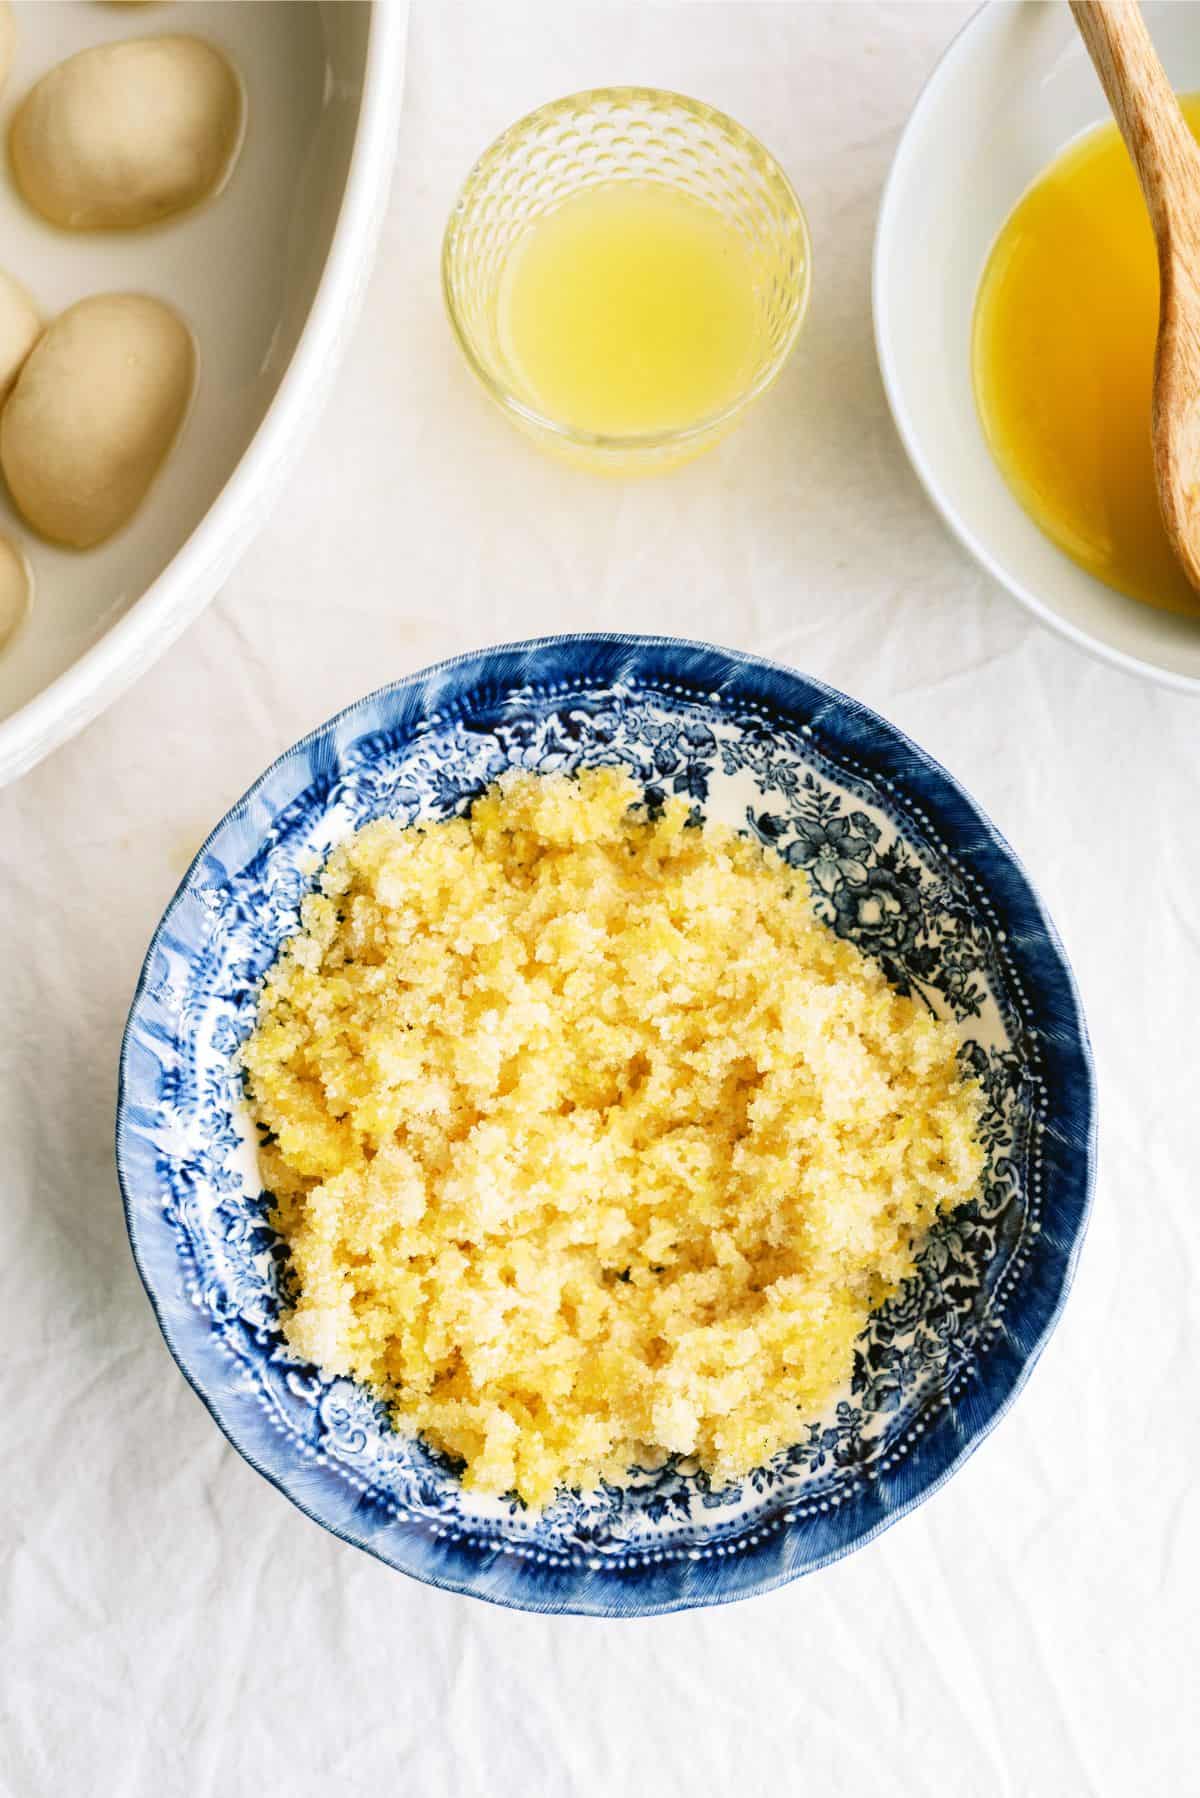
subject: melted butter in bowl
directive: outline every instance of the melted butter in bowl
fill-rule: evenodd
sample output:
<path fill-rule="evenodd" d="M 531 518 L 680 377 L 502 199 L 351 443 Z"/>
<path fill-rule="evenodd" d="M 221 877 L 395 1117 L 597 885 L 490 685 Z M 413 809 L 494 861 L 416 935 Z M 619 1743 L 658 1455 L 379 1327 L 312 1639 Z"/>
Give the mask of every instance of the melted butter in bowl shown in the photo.
<path fill-rule="evenodd" d="M 1151 412 L 1159 279 L 1153 237 L 1134 170 L 1114 124 L 1091 130 L 1064 151 L 1032 184 L 1007 218 L 991 251 L 979 289 L 972 335 L 975 394 L 988 445 L 1012 492 L 1041 529 L 1082 568 L 1129 597 L 1168 611 L 1200 619 L 1200 599 L 1177 564 L 1159 514 L 1151 446 Z M 1181 101 L 1191 127 L 1200 128 L 1200 94 Z"/>

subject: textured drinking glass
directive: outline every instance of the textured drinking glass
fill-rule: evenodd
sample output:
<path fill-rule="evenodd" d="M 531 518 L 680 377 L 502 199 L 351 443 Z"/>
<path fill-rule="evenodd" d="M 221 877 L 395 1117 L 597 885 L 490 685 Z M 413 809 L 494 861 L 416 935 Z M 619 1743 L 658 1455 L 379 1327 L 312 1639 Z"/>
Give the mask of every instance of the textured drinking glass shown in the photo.
<path fill-rule="evenodd" d="M 736 122 L 701 102 L 657 89 L 623 87 L 587 91 L 546 105 L 515 124 L 486 151 L 471 171 L 448 222 L 443 245 L 443 286 L 449 317 L 470 367 L 506 414 L 547 449 L 597 468 L 628 474 L 669 467 L 708 448 L 730 429 L 776 378 L 798 337 L 809 299 L 811 256 L 807 221 L 793 188 L 767 149 Z M 750 249 L 759 319 L 758 354 L 740 393 L 718 412 L 670 430 L 621 436 L 584 432 L 541 412 L 506 352 L 500 328 L 500 300 L 507 261 L 530 224 L 582 189 L 616 181 L 668 183 L 717 210 L 742 233 Z"/>

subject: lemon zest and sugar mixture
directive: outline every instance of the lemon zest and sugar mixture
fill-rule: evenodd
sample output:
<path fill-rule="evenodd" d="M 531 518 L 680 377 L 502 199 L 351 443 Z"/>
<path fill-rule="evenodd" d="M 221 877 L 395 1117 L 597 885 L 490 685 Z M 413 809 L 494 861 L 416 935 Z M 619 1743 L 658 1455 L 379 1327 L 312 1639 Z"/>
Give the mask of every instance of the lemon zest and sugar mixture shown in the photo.
<path fill-rule="evenodd" d="M 395 1425 L 462 1460 L 466 1487 L 544 1504 L 559 1486 L 591 1487 L 672 1453 L 693 1457 L 716 1483 L 739 1477 L 794 1440 L 851 1372 L 854 1346 L 872 1308 L 898 1289 L 936 1216 L 970 1197 L 981 1169 L 977 1088 L 959 1078 L 954 1031 L 891 987 L 874 963 L 815 917 L 802 873 L 722 825 L 690 823 L 683 800 L 649 818 L 630 775 L 610 767 L 568 775 L 510 774 L 476 801 L 468 817 L 412 826 L 375 821 L 334 851 L 265 984 L 244 1059 L 255 1117 L 268 1133 L 260 1156 L 296 1284 L 284 1329 L 292 1348 L 330 1374 L 356 1377 L 384 1397 Z"/>

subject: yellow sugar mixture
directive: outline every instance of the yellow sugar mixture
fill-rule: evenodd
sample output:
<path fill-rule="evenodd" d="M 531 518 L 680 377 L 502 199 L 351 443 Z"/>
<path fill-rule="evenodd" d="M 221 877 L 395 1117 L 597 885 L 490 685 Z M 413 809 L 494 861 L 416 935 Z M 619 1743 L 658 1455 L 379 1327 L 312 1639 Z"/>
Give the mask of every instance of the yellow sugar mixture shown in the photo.
<path fill-rule="evenodd" d="M 295 1274 L 296 1300 L 283 1325 L 292 1348 L 331 1374 L 357 1377 L 384 1397 L 396 1425 L 462 1460 L 466 1487 L 543 1505 L 561 1485 L 590 1488 L 675 1453 L 692 1458 L 718 1483 L 740 1476 L 794 1440 L 851 1372 L 854 1346 L 872 1308 L 898 1289 L 935 1217 L 971 1195 L 981 1168 L 977 1090 L 958 1076 L 955 1035 L 815 916 L 801 872 L 719 824 L 692 825 L 682 800 L 650 819 L 628 774 L 609 768 L 569 776 L 508 775 L 460 818 L 426 825 L 369 824 L 333 853 L 265 984 L 244 1060 L 255 1116 L 266 1132 L 261 1162 Z"/>

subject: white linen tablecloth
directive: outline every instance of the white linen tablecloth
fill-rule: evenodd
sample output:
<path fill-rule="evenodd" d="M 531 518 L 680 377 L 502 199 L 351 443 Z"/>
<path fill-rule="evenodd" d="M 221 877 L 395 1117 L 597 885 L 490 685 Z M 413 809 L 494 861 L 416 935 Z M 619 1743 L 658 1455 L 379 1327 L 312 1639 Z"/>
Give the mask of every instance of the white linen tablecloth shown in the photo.
<path fill-rule="evenodd" d="M 1196 1365 L 1200 1352 L 1196 1014 L 1200 1011 L 1200 705 L 1094 663 L 1039 627 L 960 553 L 923 500 L 889 421 L 870 341 L 869 252 L 879 189 L 907 109 L 968 6 L 413 0 L 405 120 L 382 250 L 343 379 L 283 501 L 212 609 L 129 695 L 0 799 L 0 1781 L 4 1797 L 361 1793 L 524 1798 L 792 1790 L 884 1798 L 1068 1798 L 1194 1792 L 1198 1553 Z M 1095 1039 L 1102 1109 L 1100 1174 L 1092 1229 L 1065 1318 L 1016 1409 L 941 1494 L 868 1548 L 825 1572 L 747 1604 L 632 1623 L 522 1616 L 421 1587 L 338 1542 L 302 1517 L 229 1449 L 169 1359 L 129 1256 L 113 1168 L 112 1120 L 119 1035 L 147 938 L 191 856 L 216 819 L 280 750 L 331 712 L 386 679 L 466 648 L 540 632 L 594 627 L 700 636 L 781 658 L 876 705 L 956 773 L 1006 833 L 1040 885 L 1074 960 Z M 769 403 L 715 455 L 657 483 L 609 484 L 544 461 L 491 412 L 464 372 L 442 315 L 437 257 L 443 221 L 468 163 L 501 127 L 544 98 L 613 79 L 666 84 L 710 98 L 758 131 L 790 171 L 809 209 L 815 244 L 815 300 L 799 353 Z"/>

